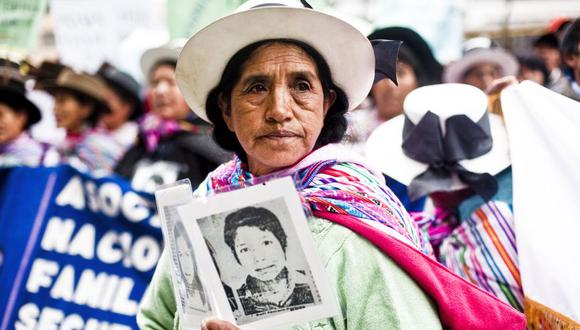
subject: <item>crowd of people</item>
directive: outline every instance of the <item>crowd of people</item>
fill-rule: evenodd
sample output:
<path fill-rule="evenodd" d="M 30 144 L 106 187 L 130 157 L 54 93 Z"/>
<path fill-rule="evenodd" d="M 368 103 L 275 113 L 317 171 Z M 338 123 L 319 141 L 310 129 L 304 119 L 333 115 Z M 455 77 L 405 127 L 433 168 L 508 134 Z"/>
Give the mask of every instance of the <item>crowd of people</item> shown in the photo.
<path fill-rule="evenodd" d="M 198 197 L 228 186 L 281 172 L 310 177 L 300 193 L 306 206 L 313 211 L 309 223 L 328 276 L 336 289 L 342 314 L 326 322 L 331 329 L 444 328 L 464 324 L 519 328 L 523 323 L 524 297 L 519 271 L 513 215 L 509 147 L 498 94 L 507 86 L 527 79 L 580 102 L 580 19 L 564 19 L 533 41 L 530 54 L 513 54 L 489 38 L 480 37 L 465 41 L 462 58 L 442 66 L 427 43 L 418 33 L 407 27 L 385 27 L 365 37 L 347 23 L 310 9 L 316 16 L 299 7 L 262 5 L 269 8 L 246 7 L 196 33 L 187 43 L 172 43 L 146 51 L 140 60 L 147 86 L 141 86 L 132 76 L 105 62 L 95 74 L 80 73 L 59 63 L 45 62 L 38 66 L 1 59 L 0 74 L 0 167 L 69 165 L 97 176 L 117 174 L 126 179 L 136 190 L 152 192 L 161 185 L 189 177 Z M 167 257 L 164 253 L 137 316 L 140 327 L 151 329 L 172 329 L 178 323 Z M 388 242 L 394 237 L 405 244 L 404 258 L 414 261 L 411 265 L 397 261 L 401 256 L 378 242 L 376 237 Z M 473 305 L 458 313 L 446 308 L 447 299 L 457 299 L 455 303 L 484 304 L 488 309 Z M 208 329 L 235 329 L 225 321 L 211 320 L 202 326 Z M 451 287 L 433 285 L 434 279 L 423 274 L 435 270 L 435 277 Z M 458 282 L 445 271 L 453 272 L 468 282 Z M 208 40 L 222 40 L 219 46 L 206 47 Z M 465 296 L 449 292 L 449 288 L 465 290 Z M 349 50 L 336 52 L 335 45 L 348 45 Z M 432 259 L 445 266 L 445 270 L 432 267 Z M 304 26 L 326 27 L 306 33 Z M 233 29 L 240 32 L 234 39 L 225 33 Z M 236 238 L 234 232 L 230 237 L 233 252 Z M 474 292 L 468 281 L 483 291 Z M 375 223 L 362 229 L 359 224 Z M 34 130 L 39 123 L 46 128 Z"/>

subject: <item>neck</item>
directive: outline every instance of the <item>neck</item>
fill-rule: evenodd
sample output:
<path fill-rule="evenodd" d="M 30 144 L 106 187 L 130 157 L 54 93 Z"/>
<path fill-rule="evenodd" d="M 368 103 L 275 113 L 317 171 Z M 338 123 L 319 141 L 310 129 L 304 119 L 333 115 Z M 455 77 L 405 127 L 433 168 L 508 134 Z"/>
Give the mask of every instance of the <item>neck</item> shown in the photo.
<path fill-rule="evenodd" d="M 83 133 L 86 129 L 86 126 L 81 124 L 81 125 L 74 126 L 67 129 L 66 131 L 67 135 L 79 135 Z"/>

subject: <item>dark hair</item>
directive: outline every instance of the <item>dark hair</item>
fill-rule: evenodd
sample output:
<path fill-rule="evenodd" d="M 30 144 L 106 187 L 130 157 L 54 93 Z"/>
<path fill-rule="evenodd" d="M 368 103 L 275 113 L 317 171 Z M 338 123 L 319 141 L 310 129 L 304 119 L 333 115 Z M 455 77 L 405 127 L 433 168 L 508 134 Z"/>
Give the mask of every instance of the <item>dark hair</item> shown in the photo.
<path fill-rule="evenodd" d="M 219 83 L 208 95 L 206 103 L 206 111 L 208 119 L 214 124 L 213 138 L 222 148 L 232 151 L 243 161 L 247 161 L 245 152 L 234 133 L 230 131 L 224 120 L 218 103 L 220 94 L 229 105 L 232 90 L 241 77 L 243 66 L 258 49 L 265 44 L 277 43 L 293 45 L 299 47 L 307 53 L 315 61 L 325 100 L 329 97 L 331 89 L 335 91 L 336 99 L 329 109 L 324 119 L 324 124 L 314 148 L 341 141 L 347 129 L 347 121 L 345 115 L 348 110 L 348 100 L 344 92 L 333 83 L 330 69 L 322 56 L 311 46 L 303 42 L 291 39 L 270 39 L 253 43 L 241 49 L 230 59 L 225 68 Z"/>
<path fill-rule="evenodd" d="M 524 67 L 534 71 L 541 71 L 544 79 L 544 87 L 550 83 L 550 75 L 548 70 L 544 62 L 539 58 L 535 56 L 520 56 L 517 58 L 520 65 L 520 71 L 522 67 Z"/>
<path fill-rule="evenodd" d="M 267 209 L 262 207 L 245 207 L 227 215 L 225 219 L 224 234 L 224 241 L 229 246 L 237 261 L 240 262 L 235 249 L 235 241 L 238 228 L 246 226 L 251 227 L 255 227 L 263 231 L 269 231 L 277 238 L 284 252 L 286 252 L 287 242 L 287 236 L 282 227 L 280 222 L 274 213 Z"/>
<path fill-rule="evenodd" d="M 176 59 L 168 58 L 162 58 L 154 63 L 151 67 L 151 69 L 149 70 L 147 79 L 150 80 L 152 74 L 155 70 L 161 66 L 167 66 L 172 67 L 175 71 L 176 67 L 177 61 Z"/>
<path fill-rule="evenodd" d="M 561 45 L 561 54 L 565 56 L 570 55 L 577 55 L 580 53 L 579 49 L 580 37 L 580 18 L 577 18 L 567 27 L 564 33 Z"/>
<path fill-rule="evenodd" d="M 72 97 L 79 103 L 84 106 L 89 106 L 93 110 L 87 119 L 86 119 L 90 126 L 93 127 L 97 124 L 102 114 L 108 111 L 108 109 L 105 104 L 86 94 L 69 88 L 58 87 L 55 93 L 62 93 L 68 95 Z"/>
<path fill-rule="evenodd" d="M 559 48 L 559 43 L 558 39 L 556 35 L 552 33 L 548 33 L 538 37 L 538 38 L 534 40 L 533 45 L 532 43 L 533 48 L 545 47 L 558 50 Z"/>
<path fill-rule="evenodd" d="M 4 95 L 0 95 L 0 104 L 4 104 L 8 106 L 14 113 L 19 114 L 24 113 L 26 116 L 26 122 L 23 127 L 23 131 L 28 130 L 33 124 L 30 117 L 31 117 L 28 111 L 28 106 L 25 101 L 20 98 L 9 95 L 8 97 L 4 97 Z"/>
<path fill-rule="evenodd" d="M 132 110 L 127 120 L 137 120 L 142 113 L 141 106 L 141 100 L 135 96 L 132 92 L 128 91 L 125 87 L 121 86 L 120 84 L 109 79 L 105 79 L 105 80 L 111 89 L 120 100 L 125 103 L 129 104 Z"/>

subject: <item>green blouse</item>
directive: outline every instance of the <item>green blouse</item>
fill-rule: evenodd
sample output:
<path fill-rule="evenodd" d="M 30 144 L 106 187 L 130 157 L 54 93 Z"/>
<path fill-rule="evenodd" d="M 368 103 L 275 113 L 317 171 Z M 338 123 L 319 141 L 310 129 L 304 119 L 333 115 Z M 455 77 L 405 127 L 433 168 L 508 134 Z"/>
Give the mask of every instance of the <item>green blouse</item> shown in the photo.
<path fill-rule="evenodd" d="M 324 219 L 310 217 L 309 226 L 328 277 L 336 291 L 342 313 L 332 318 L 315 321 L 292 327 L 291 329 L 311 330 L 351 329 L 442 329 L 436 307 L 430 299 L 408 275 L 381 251 L 365 239 L 346 228 Z M 178 329 L 179 320 L 171 282 L 169 255 L 163 253 L 152 280 L 141 302 L 137 318 L 140 329 Z"/>

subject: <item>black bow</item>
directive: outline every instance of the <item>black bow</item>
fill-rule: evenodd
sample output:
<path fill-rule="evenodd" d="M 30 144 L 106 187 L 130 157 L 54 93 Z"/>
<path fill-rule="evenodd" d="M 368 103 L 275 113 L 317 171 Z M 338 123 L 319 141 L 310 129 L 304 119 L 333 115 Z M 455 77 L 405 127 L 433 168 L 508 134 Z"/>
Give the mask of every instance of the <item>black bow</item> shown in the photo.
<path fill-rule="evenodd" d="M 380 39 L 371 40 L 375 57 L 375 75 L 373 85 L 383 79 L 388 78 L 398 86 L 396 71 L 396 66 L 399 49 L 403 41 Z"/>
<path fill-rule="evenodd" d="M 304 0 L 301 0 L 302 5 L 306 8 L 313 9 L 313 7 L 308 3 Z"/>
<path fill-rule="evenodd" d="M 416 126 L 405 116 L 402 147 L 405 154 L 410 158 L 429 165 L 426 171 L 416 176 L 408 186 L 409 198 L 414 200 L 435 191 L 447 191 L 451 186 L 454 174 L 465 184 L 487 201 L 497 193 L 498 188 L 497 179 L 488 173 L 473 173 L 461 166 L 458 161 L 466 159 L 473 159 L 490 151 L 493 143 L 490 131 L 488 112 L 476 123 L 464 115 L 456 115 L 449 118 L 445 121 L 446 135 L 442 134 L 439 117 L 429 110 Z"/>

